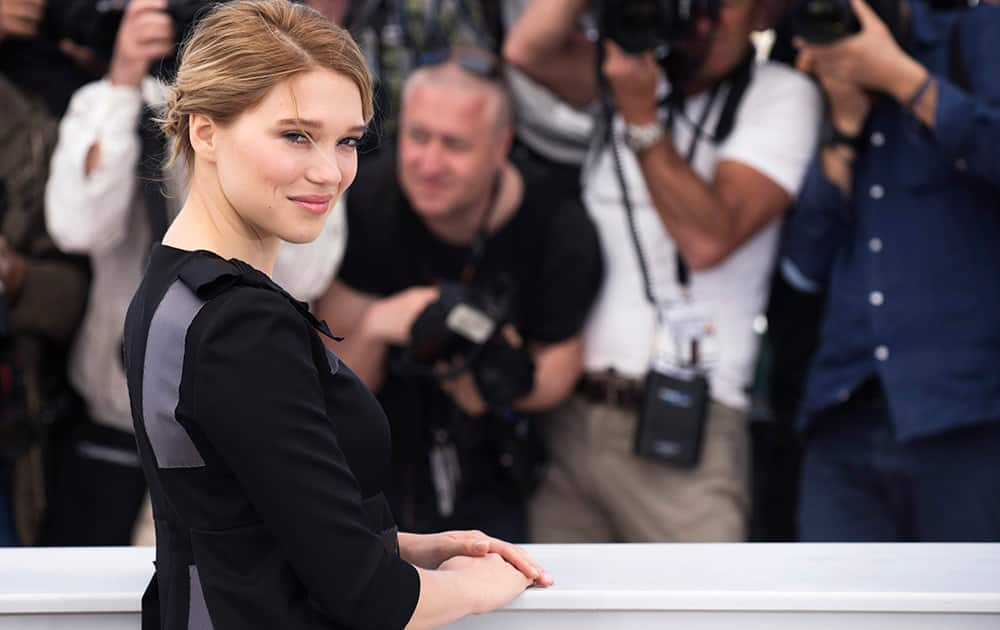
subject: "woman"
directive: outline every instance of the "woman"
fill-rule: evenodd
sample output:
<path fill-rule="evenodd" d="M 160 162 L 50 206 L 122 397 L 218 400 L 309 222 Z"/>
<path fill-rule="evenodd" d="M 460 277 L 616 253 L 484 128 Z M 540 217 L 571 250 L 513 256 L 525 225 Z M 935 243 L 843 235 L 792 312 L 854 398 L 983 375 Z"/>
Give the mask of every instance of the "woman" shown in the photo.
<path fill-rule="evenodd" d="M 144 624 L 165 628 L 427 628 L 502 606 L 530 585 L 552 582 L 519 548 L 474 532 L 398 537 L 380 487 L 390 452 L 387 420 L 368 390 L 320 341 L 328 329 L 269 279 L 280 241 L 304 243 L 317 237 L 333 204 L 355 178 L 357 143 L 371 115 L 371 86 L 358 49 L 346 33 L 310 9 L 281 0 L 252 0 L 222 5 L 206 16 L 189 38 L 163 117 L 162 129 L 191 168 L 189 197 L 150 260 L 126 320 L 124 352 L 133 418 L 156 518 L 157 571 L 143 604 Z"/>

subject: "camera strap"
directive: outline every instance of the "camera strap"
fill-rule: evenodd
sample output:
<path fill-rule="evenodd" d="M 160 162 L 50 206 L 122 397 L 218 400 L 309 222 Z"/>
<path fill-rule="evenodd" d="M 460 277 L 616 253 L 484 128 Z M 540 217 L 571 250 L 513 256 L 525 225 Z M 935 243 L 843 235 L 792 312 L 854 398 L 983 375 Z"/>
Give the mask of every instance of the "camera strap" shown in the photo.
<path fill-rule="evenodd" d="M 463 268 L 460 279 L 467 287 L 475 280 L 485 256 L 489 232 L 489 223 L 496 210 L 498 204 L 503 177 L 502 167 L 494 176 L 489 200 L 473 240 L 470 245 L 470 257 Z"/>
<path fill-rule="evenodd" d="M 662 316 L 653 289 L 647 260 L 638 235 L 633 206 L 623 168 L 618 146 L 613 133 L 613 111 L 610 107 L 610 103 L 605 103 L 608 117 L 607 131 L 616 173 L 626 213 L 631 240 L 636 254 L 642 277 L 645 297 L 656 311 L 658 321 Z M 703 135 L 703 129 L 714 105 L 719 91 L 719 85 L 715 85 L 708 97 L 705 106 L 693 131 L 693 136 L 685 155 L 688 164 L 692 164 Z M 676 273 L 678 284 L 686 291 L 690 283 L 688 268 L 678 247 L 676 258 Z M 667 125 L 672 131 L 676 102 L 683 108 L 683 99 L 669 98 Z"/>

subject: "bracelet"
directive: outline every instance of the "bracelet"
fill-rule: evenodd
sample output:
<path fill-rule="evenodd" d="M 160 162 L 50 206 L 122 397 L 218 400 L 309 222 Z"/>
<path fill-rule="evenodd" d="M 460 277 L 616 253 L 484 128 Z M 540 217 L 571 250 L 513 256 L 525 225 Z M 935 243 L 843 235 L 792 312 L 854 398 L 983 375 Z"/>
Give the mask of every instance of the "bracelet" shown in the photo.
<path fill-rule="evenodd" d="M 929 71 L 927 75 L 911 96 L 907 100 L 904 105 L 905 109 L 912 112 L 925 93 L 934 81 L 934 77 Z"/>

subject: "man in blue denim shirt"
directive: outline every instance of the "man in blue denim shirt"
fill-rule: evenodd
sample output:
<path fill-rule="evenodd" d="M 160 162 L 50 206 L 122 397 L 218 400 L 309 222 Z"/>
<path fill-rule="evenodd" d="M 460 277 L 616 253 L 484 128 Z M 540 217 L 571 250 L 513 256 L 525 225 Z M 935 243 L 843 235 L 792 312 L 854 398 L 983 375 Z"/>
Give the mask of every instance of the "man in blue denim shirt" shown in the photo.
<path fill-rule="evenodd" d="M 798 41 L 800 67 L 818 78 L 828 97 L 831 129 L 807 177 L 788 235 L 782 267 L 787 280 L 808 291 L 825 287 L 828 293 L 819 346 L 808 377 L 800 424 L 805 437 L 799 535 L 806 540 L 1000 540 L 1000 140 L 1000 7 L 981 6 L 965 11 L 934 12 L 923 0 L 903 1 L 903 50 L 877 15 L 860 0 L 852 0 L 862 32 L 825 47 Z"/>

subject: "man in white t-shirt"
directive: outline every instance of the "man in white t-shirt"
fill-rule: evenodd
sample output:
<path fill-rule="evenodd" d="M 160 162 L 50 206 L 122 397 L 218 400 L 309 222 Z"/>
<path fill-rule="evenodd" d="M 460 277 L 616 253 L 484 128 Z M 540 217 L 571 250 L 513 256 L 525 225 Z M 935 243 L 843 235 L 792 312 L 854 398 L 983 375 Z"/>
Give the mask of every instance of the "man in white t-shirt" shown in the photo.
<path fill-rule="evenodd" d="M 750 35 L 765 15 L 761 0 L 722 0 L 718 19 L 698 18 L 687 41 L 693 72 L 672 92 L 651 52 L 632 56 L 608 40 L 602 69 L 615 107 L 611 138 L 594 151 L 584 177 L 584 199 L 599 232 L 608 272 L 585 334 L 585 372 L 576 395 L 552 418 L 549 434 L 553 465 L 532 506 L 532 535 L 536 542 L 670 541 L 740 541 L 746 539 L 749 504 L 748 396 L 757 350 L 753 321 L 764 310 L 782 217 L 797 192 L 815 145 L 821 109 L 818 91 L 803 75 L 783 65 L 753 62 Z M 675 432 L 671 417 L 644 412 L 645 382 L 653 364 L 688 368 L 682 374 L 702 374 L 709 387 L 700 440 L 691 438 L 696 463 L 684 467 L 635 454 L 640 415 L 655 416 L 662 431 Z M 555 66 L 575 63 L 561 48 L 586 0 L 548 0 L 546 21 L 535 23 L 535 45 L 547 46 L 545 68 L 522 68 L 540 80 L 574 74 Z M 683 325 L 682 311 L 698 322 L 711 321 L 694 332 Z M 622 179 L 631 202 L 632 228 L 624 200 Z M 557 94 L 562 87 L 557 79 L 547 83 Z"/>

